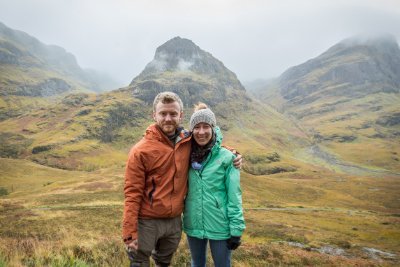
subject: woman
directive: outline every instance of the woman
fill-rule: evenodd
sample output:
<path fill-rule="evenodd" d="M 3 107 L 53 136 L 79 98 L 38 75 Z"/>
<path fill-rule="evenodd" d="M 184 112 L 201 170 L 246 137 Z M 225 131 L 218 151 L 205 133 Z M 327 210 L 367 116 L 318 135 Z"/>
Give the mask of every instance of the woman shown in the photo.
<path fill-rule="evenodd" d="M 239 170 L 233 167 L 232 162 L 235 157 L 233 153 L 221 146 L 222 136 L 220 130 L 216 125 L 216 119 L 214 114 L 204 103 L 199 103 L 190 119 L 190 128 L 192 135 L 191 167 L 189 173 L 189 189 L 185 204 L 183 223 L 186 232 L 192 259 L 192 266 L 206 266 L 206 259 L 207 243 L 209 242 L 213 260 L 216 267 L 231 266 L 231 251 L 239 246 L 242 233 L 245 228 L 242 205 Z"/>

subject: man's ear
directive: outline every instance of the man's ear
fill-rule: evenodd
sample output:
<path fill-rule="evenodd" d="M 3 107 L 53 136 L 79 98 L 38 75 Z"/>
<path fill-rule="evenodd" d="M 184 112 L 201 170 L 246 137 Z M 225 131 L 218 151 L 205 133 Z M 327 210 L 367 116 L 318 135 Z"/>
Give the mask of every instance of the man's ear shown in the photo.
<path fill-rule="evenodd" d="M 154 121 L 156 121 L 156 113 L 154 112 L 152 112 L 152 116 Z"/>
<path fill-rule="evenodd" d="M 183 119 L 183 112 L 180 112 L 180 119 L 179 117 L 180 123 Z"/>

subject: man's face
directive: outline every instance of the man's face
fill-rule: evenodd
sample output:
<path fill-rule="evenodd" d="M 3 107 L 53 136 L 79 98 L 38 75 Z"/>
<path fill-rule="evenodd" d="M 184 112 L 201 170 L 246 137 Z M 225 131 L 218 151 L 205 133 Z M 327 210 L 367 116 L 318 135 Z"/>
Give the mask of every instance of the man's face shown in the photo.
<path fill-rule="evenodd" d="M 170 136 L 174 134 L 182 119 L 183 113 L 180 109 L 179 103 L 175 101 L 170 103 L 165 103 L 165 104 L 161 102 L 157 103 L 155 110 L 155 112 L 153 112 L 153 117 L 157 124 L 167 136 Z"/>

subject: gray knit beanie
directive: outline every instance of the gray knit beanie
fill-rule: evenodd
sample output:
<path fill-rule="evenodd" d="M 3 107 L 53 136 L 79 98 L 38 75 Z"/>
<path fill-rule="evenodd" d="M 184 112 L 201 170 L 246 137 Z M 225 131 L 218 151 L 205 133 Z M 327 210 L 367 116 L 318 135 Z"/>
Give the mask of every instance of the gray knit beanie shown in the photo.
<path fill-rule="evenodd" d="M 196 108 L 190 119 L 190 131 L 193 131 L 194 127 L 199 123 L 203 122 L 208 124 L 212 127 L 216 127 L 216 118 L 213 112 L 208 108 L 206 104 L 202 103 L 199 103 L 199 104 Z"/>

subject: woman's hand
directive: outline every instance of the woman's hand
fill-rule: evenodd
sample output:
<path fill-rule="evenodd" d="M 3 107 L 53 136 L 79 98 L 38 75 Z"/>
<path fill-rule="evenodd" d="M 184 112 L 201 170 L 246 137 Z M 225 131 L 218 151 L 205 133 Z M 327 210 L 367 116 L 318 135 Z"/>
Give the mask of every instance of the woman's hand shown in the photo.
<path fill-rule="evenodd" d="M 234 250 L 238 248 L 240 246 L 241 242 L 241 237 L 239 236 L 231 236 L 227 241 L 227 246 L 229 250 Z"/>

